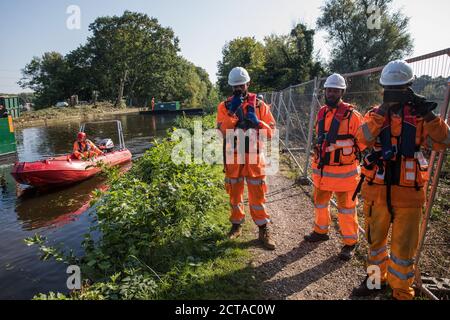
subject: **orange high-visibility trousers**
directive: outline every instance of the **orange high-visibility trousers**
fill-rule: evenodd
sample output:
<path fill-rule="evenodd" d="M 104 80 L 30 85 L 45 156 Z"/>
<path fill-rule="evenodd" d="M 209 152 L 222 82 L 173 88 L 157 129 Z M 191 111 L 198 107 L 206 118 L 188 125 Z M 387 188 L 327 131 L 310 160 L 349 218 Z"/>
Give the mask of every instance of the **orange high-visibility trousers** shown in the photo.
<path fill-rule="evenodd" d="M 338 220 L 344 244 L 350 246 L 357 244 L 359 239 L 359 226 L 357 216 L 357 210 L 356 208 L 357 202 L 352 200 L 354 192 L 335 192 L 338 205 Z M 324 191 L 314 187 L 315 220 L 314 231 L 320 234 L 328 234 L 331 224 L 330 203 L 333 193 L 332 191 Z"/>
<path fill-rule="evenodd" d="M 374 205 L 373 202 L 364 204 L 365 224 L 366 236 L 369 243 L 368 266 L 380 266 L 381 276 L 381 282 L 388 282 L 393 291 L 394 298 L 400 300 L 412 300 L 415 295 L 414 289 L 412 287 L 415 275 L 415 258 L 419 241 L 420 227 L 422 212 L 422 208 L 405 208 L 393 207 L 393 218 L 386 205 Z M 391 253 L 389 257 L 387 245 L 389 231 L 392 224 L 391 249 Z"/>
<path fill-rule="evenodd" d="M 244 193 L 245 181 L 247 182 L 249 206 L 251 215 L 254 222 L 259 226 L 263 226 L 270 222 L 270 218 L 265 207 L 266 198 L 265 195 L 267 191 L 267 186 L 265 182 L 265 177 L 249 178 L 251 177 L 241 177 L 237 178 L 226 178 L 225 181 L 226 190 L 230 196 L 231 214 L 230 221 L 234 224 L 241 224 L 245 222 L 244 201 Z"/>

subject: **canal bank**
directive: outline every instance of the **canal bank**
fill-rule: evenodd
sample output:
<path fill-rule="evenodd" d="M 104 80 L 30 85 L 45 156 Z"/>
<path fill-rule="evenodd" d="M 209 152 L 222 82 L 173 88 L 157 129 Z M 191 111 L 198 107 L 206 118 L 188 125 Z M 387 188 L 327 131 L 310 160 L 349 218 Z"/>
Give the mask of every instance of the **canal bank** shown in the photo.
<path fill-rule="evenodd" d="M 23 240 L 37 233 L 48 237 L 51 243 L 62 243 L 80 253 L 80 244 L 93 219 L 89 215 L 90 211 L 79 210 L 90 200 L 90 193 L 104 184 L 104 179 L 97 177 L 76 185 L 47 192 L 23 188 L 17 185 L 10 175 L 11 163 L 0 167 L 0 176 L 5 176 L 5 182 L 0 191 L 0 282 L 2 286 L 0 293 L 0 299 L 30 299 L 39 292 L 59 291 L 65 293 L 67 276 L 65 266 L 51 261 L 41 262 L 39 258 L 40 254 L 36 247 L 27 247 Z M 57 122 L 52 125 L 27 128 L 16 128 L 17 152 L 20 161 L 35 161 L 48 157 L 64 154 L 71 151 L 81 120 Z M 122 121 L 126 145 L 131 150 L 135 159 L 141 157 L 144 152 L 152 146 L 153 139 L 166 136 L 167 129 L 171 127 L 176 117 L 171 116 L 148 116 L 136 114 L 123 114 L 121 115 L 102 115 L 101 119 L 117 119 Z M 98 137 L 116 137 L 116 127 L 103 126 L 98 132 Z M 96 138 L 95 132 L 88 133 L 92 139 Z"/>
<path fill-rule="evenodd" d="M 16 128 L 25 128 L 41 126 L 51 126 L 56 125 L 64 121 L 75 121 L 79 120 L 88 121 L 102 117 L 108 117 L 116 115 L 134 114 L 139 113 L 140 108 L 116 108 L 112 105 L 107 103 L 102 103 L 97 105 L 90 105 L 71 108 L 58 108 L 54 107 L 23 113 L 18 118 L 14 119 L 14 124 Z"/>
<path fill-rule="evenodd" d="M 127 174 L 120 176 L 110 173 L 109 190 L 101 194 L 100 200 L 96 204 L 96 225 L 83 244 L 83 254 L 73 256 L 57 250 L 45 238 L 33 237 L 28 242 L 38 245 L 45 254 L 51 251 L 53 258 L 60 258 L 68 264 L 78 265 L 82 271 L 84 280 L 89 279 L 90 285 L 68 297 L 45 292 L 35 298 L 42 299 L 236 299 L 253 299 L 260 296 L 256 279 L 249 264 L 250 258 L 248 248 L 253 242 L 246 236 L 238 242 L 229 240 L 226 235 L 229 228 L 229 206 L 226 193 L 223 187 L 223 167 L 219 165 L 184 163 L 177 164 L 172 159 L 172 153 L 177 143 L 163 138 L 144 154 Z M 194 128 L 192 119 L 184 118 L 176 122 L 178 128 Z M 215 116 L 203 118 L 203 128 L 215 128 Z M 97 234 L 101 234 L 100 238 L 94 239 Z"/>

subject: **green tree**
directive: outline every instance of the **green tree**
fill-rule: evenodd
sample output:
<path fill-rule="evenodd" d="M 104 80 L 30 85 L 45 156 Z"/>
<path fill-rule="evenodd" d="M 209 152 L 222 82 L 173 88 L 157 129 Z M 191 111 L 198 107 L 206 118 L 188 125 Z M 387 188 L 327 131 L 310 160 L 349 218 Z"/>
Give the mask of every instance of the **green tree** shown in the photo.
<path fill-rule="evenodd" d="M 223 58 L 218 64 L 218 86 L 222 95 L 225 96 L 232 92 L 228 84 L 228 76 L 230 71 L 235 67 L 243 67 L 247 69 L 252 79 L 252 91 L 258 91 L 262 88 L 260 80 L 264 71 L 265 57 L 264 46 L 253 37 L 244 37 L 235 39 L 226 44 L 222 50 Z"/>
<path fill-rule="evenodd" d="M 66 60 L 62 55 L 56 52 L 47 52 L 41 57 L 33 57 L 30 63 L 28 63 L 22 71 L 22 78 L 19 82 L 19 85 L 23 88 L 27 88 L 32 89 L 35 93 L 36 98 L 35 102 L 37 107 L 48 106 L 54 105 L 58 101 L 66 99 L 68 95 L 69 89 L 65 81 L 68 69 Z"/>
<path fill-rule="evenodd" d="M 122 16 L 99 17 L 88 27 L 92 33 L 87 42 L 71 52 L 64 57 L 57 53 L 49 53 L 40 58 L 34 58 L 24 70 L 24 78 L 21 84 L 23 88 L 30 88 L 36 91 L 39 105 L 48 106 L 60 99 L 66 99 L 75 93 L 83 100 L 91 100 L 95 90 L 99 93 L 99 99 L 113 101 L 120 107 L 123 97 L 137 106 L 147 106 L 153 97 L 159 101 L 180 100 L 184 106 L 196 107 L 205 105 L 217 95 L 207 73 L 178 55 L 179 51 L 178 40 L 171 28 L 162 27 L 157 20 L 144 14 L 125 11 Z"/>
<path fill-rule="evenodd" d="M 224 96 L 229 94 L 231 90 L 228 84 L 228 75 L 232 68 L 238 66 L 246 68 L 249 72 L 252 79 L 252 85 L 251 89 L 256 92 L 275 90 L 280 90 L 292 85 L 302 83 L 322 74 L 323 70 L 321 63 L 317 61 L 314 56 L 314 37 L 315 31 L 307 28 L 304 24 L 297 24 L 288 35 L 270 35 L 264 39 L 264 44 L 258 42 L 253 38 L 238 38 L 226 44 L 223 50 L 223 58 L 218 64 L 218 85 L 220 93 Z"/>
<path fill-rule="evenodd" d="M 207 87 L 206 83 L 202 82 L 195 66 L 195 65 L 189 62 L 185 58 L 180 58 L 180 60 L 177 64 L 176 72 L 172 78 L 174 81 L 173 83 L 174 87 L 169 91 L 173 92 L 171 99 L 174 100 L 178 100 L 182 102 L 182 104 L 191 107 L 199 107 L 202 103 L 204 98 L 207 94 Z"/>
<path fill-rule="evenodd" d="M 323 70 L 320 62 L 316 61 L 313 56 L 314 52 L 314 37 L 315 31 L 307 28 L 304 24 L 299 24 L 294 27 L 289 35 L 280 35 L 282 36 L 272 35 L 265 38 L 265 55 L 266 59 L 265 66 L 265 72 L 262 78 L 262 86 L 267 90 L 280 90 L 292 85 L 302 83 L 322 74 Z"/>
<path fill-rule="evenodd" d="M 174 64 L 179 50 L 178 41 L 172 29 L 162 27 L 155 18 L 151 18 L 144 14 L 125 11 L 122 16 L 104 17 L 98 18 L 88 27 L 93 34 L 88 40 L 87 47 L 91 54 L 92 68 L 96 77 L 96 82 L 100 84 L 103 94 L 110 98 L 115 97 L 116 105 L 119 105 L 126 89 L 131 95 L 142 93 L 142 90 L 148 89 L 150 83 L 157 84 L 161 93 L 165 90 L 167 72 Z M 144 78 L 146 85 L 136 88 L 136 84 Z"/>
<path fill-rule="evenodd" d="M 332 46 L 329 68 L 334 72 L 346 73 L 384 65 L 390 61 L 401 58 L 410 53 L 413 47 L 411 36 L 408 32 L 409 18 L 405 17 L 400 11 L 394 12 L 391 8 L 392 0 L 327 0 L 325 4 L 321 9 L 322 13 L 317 22 L 317 27 L 328 32 L 328 39 Z M 379 27 L 375 24 L 376 20 L 372 20 L 377 13 L 371 8 L 379 8 L 380 20 Z"/>
<path fill-rule="evenodd" d="M 196 71 L 201 80 L 206 86 L 206 96 L 203 97 L 202 106 L 207 109 L 215 108 L 218 104 L 220 101 L 218 91 L 216 86 L 210 81 L 208 73 L 204 69 L 200 67 L 196 67 Z"/>
<path fill-rule="evenodd" d="M 332 47 L 331 56 L 328 67 L 332 72 L 347 73 L 363 70 L 384 65 L 393 60 L 403 58 L 412 51 L 413 43 L 408 31 L 409 19 L 403 15 L 401 11 L 393 11 L 392 6 L 392 0 L 327 0 L 325 4 L 321 9 L 322 13 L 317 22 L 318 29 L 325 30 L 328 35 L 328 40 Z M 375 73 L 368 75 L 355 77 L 347 79 L 349 84 L 346 99 L 358 106 L 362 111 L 381 102 L 381 88 L 379 84 L 380 73 Z"/>

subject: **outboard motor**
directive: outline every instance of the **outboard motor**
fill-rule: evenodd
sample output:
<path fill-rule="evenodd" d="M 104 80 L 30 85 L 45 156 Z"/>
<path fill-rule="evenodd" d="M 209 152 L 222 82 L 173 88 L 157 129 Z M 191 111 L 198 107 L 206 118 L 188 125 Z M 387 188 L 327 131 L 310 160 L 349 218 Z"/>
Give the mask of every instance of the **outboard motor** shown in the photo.
<path fill-rule="evenodd" d="M 114 144 L 112 140 L 108 138 L 106 139 L 101 140 L 98 144 L 99 149 L 106 153 L 108 153 L 112 152 L 114 148 Z"/>

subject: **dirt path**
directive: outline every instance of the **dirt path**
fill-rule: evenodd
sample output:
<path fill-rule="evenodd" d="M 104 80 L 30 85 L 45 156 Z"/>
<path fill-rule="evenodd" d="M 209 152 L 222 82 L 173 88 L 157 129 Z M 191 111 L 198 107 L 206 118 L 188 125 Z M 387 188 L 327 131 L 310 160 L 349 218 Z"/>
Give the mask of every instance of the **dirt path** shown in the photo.
<path fill-rule="evenodd" d="M 336 224 L 336 218 L 333 214 L 333 227 L 330 234 L 331 240 L 327 242 L 318 244 L 304 243 L 303 236 L 311 232 L 313 223 L 313 205 L 308 195 L 311 191 L 311 187 L 295 186 L 294 181 L 281 175 L 268 177 L 269 190 L 267 207 L 273 219 L 272 229 L 277 246 L 277 250 L 272 252 L 265 250 L 258 245 L 251 249 L 255 257 L 252 264 L 261 279 L 264 297 L 268 299 L 309 300 L 323 300 L 350 299 L 352 289 L 359 284 L 365 275 L 363 251 L 359 250 L 359 256 L 350 262 L 341 262 L 337 256 L 343 246 Z M 255 238 L 258 232 L 255 227 Z"/>

